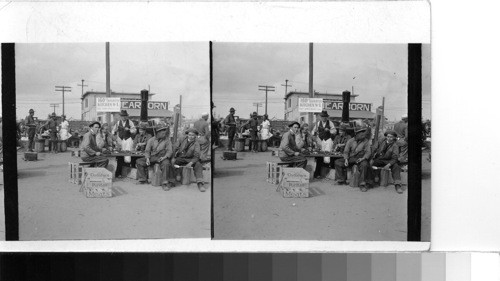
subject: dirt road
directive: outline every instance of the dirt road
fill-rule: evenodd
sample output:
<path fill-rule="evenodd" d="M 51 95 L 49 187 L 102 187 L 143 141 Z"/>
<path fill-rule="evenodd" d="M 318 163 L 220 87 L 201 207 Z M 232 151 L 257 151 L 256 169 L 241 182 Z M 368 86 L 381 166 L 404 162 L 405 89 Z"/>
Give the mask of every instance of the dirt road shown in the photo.
<path fill-rule="evenodd" d="M 72 157 L 70 152 L 56 154 L 44 153 L 39 154 L 39 161 L 33 162 L 22 161 L 22 152 L 18 156 L 20 240 L 95 239 L 156 238 L 193 238 L 210 237 L 210 184 L 205 185 L 209 188 L 203 193 L 199 192 L 195 183 L 188 186 L 179 186 L 169 191 L 164 191 L 159 187 L 154 187 L 150 185 L 136 185 L 135 180 L 127 179 L 119 179 L 113 182 L 113 198 L 86 198 L 83 193 L 79 192 L 79 186 L 68 182 L 68 162 L 80 162 L 80 159 Z"/>
<path fill-rule="evenodd" d="M 333 181 L 315 180 L 309 184 L 314 196 L 309 198 L 284 198 L 276 190 L 276 186 L 266 182 L 265 161 L 279 162 L 278 158 L 271 156 L 271 152 L 253 154 L 248 152 L 238 153 L 238 161 L 221 160 L 222 151 L 215 151 L 214 183 L 214 215 L 215 239 L 297 239 L 320 240 L 357 240 L 380 241 L 405 241 L 407 237 L 407 190 L 402 194 L 396 193 L 393 185 L 372 189 L 365 193 L 356 188 L 333 185 Z M 430 211 L 424 218 L 424 225 L 430 225 Z M 425 189 L 426 194 L 430 194 L 430 178 Z M 423 208 L 430 208 L 430 201 Z M 428 233 L 428 228 L 423 231 Z M 431 234 L 426 234 L 427 239 Z"/>

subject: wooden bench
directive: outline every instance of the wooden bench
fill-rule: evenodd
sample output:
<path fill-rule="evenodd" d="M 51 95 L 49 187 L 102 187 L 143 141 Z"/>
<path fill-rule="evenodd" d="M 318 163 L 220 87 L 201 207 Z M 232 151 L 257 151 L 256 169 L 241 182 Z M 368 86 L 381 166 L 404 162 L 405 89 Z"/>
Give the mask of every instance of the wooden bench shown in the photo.
<path fill-rule="evenodd" d="M 83 170 L 84 167 L 91 167 L 91 166 L 96 163 L 90 162 L 80 162 L 78 163 L 68 162 L 69 170 L 69 182 L 75 184 L 82 184 L 84 175 Z"/>

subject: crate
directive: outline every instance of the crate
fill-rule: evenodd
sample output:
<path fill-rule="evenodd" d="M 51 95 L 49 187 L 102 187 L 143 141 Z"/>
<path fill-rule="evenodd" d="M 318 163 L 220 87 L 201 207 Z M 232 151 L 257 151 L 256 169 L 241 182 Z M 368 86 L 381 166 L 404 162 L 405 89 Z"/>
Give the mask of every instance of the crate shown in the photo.
<path fill-rule="evenodd" d="M 36 152 L 25 152 L 24 155 L 24 160 L 27 161 L 37 161 L 38 159 L 37 160 L 38 153 Z"/>
<path fill-rule="evenodd" d="M 299 168 L 283 168 L 283 177 L 278 188 L 284 198 L 308 198 L 310 194 L 309 193 L 309 179 L 310 175 L 306 170 Z"/>
<path fill-rule="evenodd" d="M 278 165 L 278 163 L 272 162 L 266 162 L 267 174 L 267 182 L 273 184 L 279 184 L 280 180 L 281 181 L 283 173 L 283 167 L 282 165 Z"/>
<path fill-rule="evenodd" d="M 84 167 L 88 167 L 93 163 L 89 162 L 82 162 L 78 163 L 68 162 L 69 172 L 69 182 L 75 184 L 81 184 L 83 181 L 84 172 L 83 169 Z"/>
<path fill-rule="evenodd" d="M 113 196 L 112 191 L 112 173 L 104 168 L 83 168 L 84 174 L 84 178 L 83 182 L 81 186 L 86 197 L 89 198 L 109 198 Z"/>
<path fill-rule="evenodd" d="M 237 152 L 231 151 L 225 151 L 224 150 L 222 159 L 225 160 L 236 160 L 237 158 Z"/>

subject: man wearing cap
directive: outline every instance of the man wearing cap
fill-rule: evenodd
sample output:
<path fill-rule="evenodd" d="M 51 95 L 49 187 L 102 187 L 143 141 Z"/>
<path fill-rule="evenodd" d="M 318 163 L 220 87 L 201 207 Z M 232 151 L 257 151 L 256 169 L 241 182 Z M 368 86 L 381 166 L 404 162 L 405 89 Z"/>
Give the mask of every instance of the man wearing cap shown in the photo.
<path fill-rule="evenodd" d="M 136 133 L 136 129 L 134 123 L 127 117 L 129 116 L 127 111 L 125 110 L 121 110 L 120 115 L 120 119 L 114 126 L 112 132 L 114 135 L 118 135 L 119 139 L 122 140 L 125 138 L 125 133 L 127 130 L 130 134 L 134 134 Z"/>
<path fill-rule="evenodd" d="M 198 140 L 197 140 L 200 145 L 200 158 L 201 160 L 205 160 L 209 159 L 209 149 L 210 151 L 209 137 L 210 133 L 209 126 L 208 122 L 207 122 L 209 115 L 208 113 L 202 113 L 201 119 L 197 120 L 194 124 L 194 128 L 198 131 L 199 135 L 198 136 Z"/>
<path fill-rule="evenodd" d="M 358 165 L 359 170 L 360 174 L 360 190 L 364 192 L 368 191 L 367 184 L 368 164 L 369 166 L 368 160 L 370 159 L 371 153 L 370 141 L 366 137 L 366 127 L 358 127 L 355 131 L 355 137 L 348 140 L 346 144 L 344 149 L 343 158 L 337 159 L 334 164 L 336 172 L 337 184 L 345 184 L 347 177 L 345 168 L 351 167 L 354 165 Z"/>
<path fill-rule="evenodd" d="M 401 120 L 402 121 L 400 121 L 394 125 L 394 131 L 396 132 L 397 136 L 397 144 L 399 147 L 399 158 L 400 162 L 407 162 L 408 156 L 408 116 L 407 114 L 403 114 Z"/>
<path fill-rule="evenodd" d="M 343 152 L 346 144 L 350 137 L 346 132 L 347 127 L 345 127 L 347 126 L 343 124 L 339 126 L 339 134 L 334 137 L 333 142 L 333 152 Z"/>
<path fill-rule="evenodd" d="M 145 149 L 145 157 L 137 160 L 136 164 L 138 176 L 138 183 L 143 184 L 147 183 L 147 167 L 154 164 L 159 163 L 162 171 L 162 188 L 166 191 L 175 186 L 173 178 L 170 174 L 172 169 L 170 161 L 173 152 L 172 148 L 172 144 L 167 136 L 169 135 L 169 128 L 165 125 L 160 125 L 156 130 L 156 135 L 148 140 Z"/>
<path fill-rule="evenodd" d="M 36 132 L 36 127 L 37 125 L 34 116 L 34 110 L 32 109 L 29 110 L 29 114 L 25 119 L 25 126 L 27 126 L 28 130 L 28 137 L 29 143 L 28 141 L 28 146 L 27 150 L 31 152 L 33 152 L 34 144 L 34 140 Z"/>
<path fill-rule="evenodd" d="M 108 158 L 101 154 L 107 149 L 102 149 L 98 147 L 96 139 L 96 135 L 98 134 L 101 127 L 100 123 L 96 121 L 89 125 L 90 129 L 84 136 L 80 147 L 82 151 L 81 158 L 84 162 L 93 162 L 96 167 L 107 167 L 109 162 Z"/>
<path fill-rule="evenodd" d="M 146 132 L 147 127 L 147 123 L 141 123 L 139 126 L 139 132 L 135 137 L 133 142 L 133 146 L 136 152 L 137 151 L 142 152 L 145 150 L 147 142 L 152 136 Z"/>
<path fill-rule="evenodd" d="M 398 147 L 396 143 L 397 134 L 394 130 L 389 130 L 385 132 L 386 140 L 379 146 L 377 150 L 374 154 L 373 158 L 370 162 L 370 166 L 378 167 L 382 167 L 387 170 L 390 169 L 392 173 L 392 175 L 397 193 L 403 193 L 401 186 L 401 169 L 397 162 L 399 152 Z"/>
<path fill-rule="evenodd" d="M 297 162 L 293 165 L 296 167 L 305 168 L 307 164 L 307 160 L 301 153 L 301 149 L 297 145 L 295 136 L 298 132 L 301 125 L 297 122 L 293 122 L 288 125 L 289 131 L 283 134 L 280 145 L 279 152 L 279 156 L 282 161 L 289 162 Z"/>
<path fill-rule="evenodd" d="M 191 167 L 193 168 L 199 190 L 203 192 L 207 191 L 204 185 L 203 174 L 203 170 L 202 166 L 200 162 L 200 146 L 197 140 L 198 132 L 195 128 L 189 128 L 185 133 L 188 137 L 183 138 L 177 147 L 175 148 L 172 160 L 172 164 L 180 166 Z M 181 172 L 180 170 L 177 172 Z"/>
<path fill-rule="evenodd" d="M 58 129 L 59 125 L 57 121 L 57 117 L 55 113 L 51 113 L 51 119 L 48 120 L 43 126 L 44 129 L 49 130 L 50 134 L 50 141 L 52 149 L 52 153 L 57 153 Z"/>
<path fill-rule="evenodd" d="M 330 133 L 334 135 L 336 132 L 334 123 L 330 120 L 328 120 L 329 115 L 328 114 L 326 111 L 322 111 L 320 115 L 321 120 L 316 123 L 315 126 L 312 131 L 313 136 L 320 135 L 318 134 L 322 132 L 325 130 L 330 130 Z M 335 130 L 335 133 L 332 131 Z"/>
<path fill-rule="evenodd" d="M 236 132 L 236 121 L 234 116 L 235 110 L 234 108 L 230 108 L 230 113 L 226 117 L 223 123 L 226 127 L 227 125 L 228 143 L 228 150 L 231 151 L 233 150 L 234 141 L 234 137 Z"/>
<path fill-rule="evenodd" d="M 257 137 L 259 122 L 257 118 L 258 117 L 257 112 L 253 112 L 252 114 L 252 118 L 250 119 L 244 124 L 242 126 L 249 129 L 251 138 L 251 142 L 252 152 L 258 152 L 258 137 Z"/>

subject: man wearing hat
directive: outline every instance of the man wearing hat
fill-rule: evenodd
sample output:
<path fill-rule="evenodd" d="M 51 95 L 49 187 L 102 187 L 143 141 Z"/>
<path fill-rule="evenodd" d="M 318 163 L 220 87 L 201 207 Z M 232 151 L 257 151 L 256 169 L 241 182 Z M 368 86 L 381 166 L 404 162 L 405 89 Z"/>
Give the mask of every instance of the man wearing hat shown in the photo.
<path fill-rule="evenodd" d="M 58 129 L 59 123 L 58 125 L 57 118 L 55 112 L 51 114 L 51 119 L 48 120 L 43 126 L 44 129 L 49 130 L 50 134 L 50 141 L 52 149 L 52 153 L 57 153 Z"/>
<path fill-rule="evenodd" d="M 183 138 L 178 146 L 175 148 L 172 160 L 172 164 L 182 166 L 191 167 L 193 168 L 199 190 L 203 192 L 207 191 L 204 185 L 203 174 L 203 169 L 200 160 L 200 146 L 197 140 L 199 133 L 196 129 L 190 127 L 185 133 L 188 137 Z M 179 169 L 178 173 L 182 172 Z"/>
<path fill-rule="evenodd" d="M 233 150 L 234 141 L 234 137 L 236 132 L 236 121 L 234 116 L 235 110 L 234 108 L 230 108 L 229 115 L 228 114 L 224 120 L 223 124 L 228 127 L 227 131 L 228 135 L 228 150 L 231 151 Z"/>
<path fill-rule="evenodd" d="M 209 125 L 207 121 L 209 116 L 209 114 L 205 112 L 206 113 L 202 113 L 202 115 L 200 119 L 196 121 L 195 122 L 193 127 L 197 130 L 199 134 L 198 137 L 198 142 L 200 145 L 200 159 L 205 160 L 209 159 L 209 152 L 210 148 L 209 139 L 210 134 Z"/>
<path fill-rule="evenodd" d="M 328 120 L 329 115 L 326 111 L 322 111 L 320 115 L 320 120 L 315 125 L 315 126 L 312 131 L 313 136 L 319 135 L 321 133 L 325 130 L 329 130 L 332 135 L 336 134 L 336 131 L 334 123 L 330 120 Z"/>
<path fill-rule="evenodd" d="M 133 146 L 136 152 L 137 151 L 144 151 L 147 143 L 148 141 L 152 136 L 146 132 L 147 127 L 147 123 L 141 123 L 139 126 L 139 132 L 135 137 L 133 142 Z"/>
<path fill-rule="evenodd" d="M 343 124 L 339 126 L 339 134 L 334 137 L 333 142 L 333 148 L 334 146 L 333 152 L 343 152 L 346 144 L 350 137 L 347 133 L 346 131 L 347 129 L 346 125 Z"/>
<path fill-rule="evenodd" d="M 83 137 L 82 143 L 81 143 L 80 147 L 82 151 L 81 154 L 81 159 L 85 162 L 93 162 L 96 167 L 102 167 L 106 168 L 109 162 L 108 158 L 101 154 L 107 149 L 102 148 L 102 149 L 98 147 L 96 139 L 97 134 L 98 134 L 101 127 L 100 123 L 96 121 L 89 125 L 90 129 Z"/>
<path fill-rule="evenodd" d="M 370 141 L 366 137 L 366 127 L 359 127 L 355 129 L 355 137 L 348 140 L 346 144 L 344 149 L 343 158 L 338 159 L 334 162 L 337 178 L 337 184 L 345 184 L 347 177 L 345 168 L 351 167 L 354 165 L 358 165 L 359 170 L 360 174 L 360 187 L 361 191 L 365 192 L 368 190 L 367 186 L 368 164 L 369 166 L 368 160 L 370 159 L 371 153 Z"/>
<path fill-rule="evenodd" d="M 257 137 L 259 123 L 258 118 L 257 120 L 258 116 L 257 112 L 253 112 L 252 114 L 252 118 L 250 119 L 244 124 L 242 126 L 249 129 L 251 138 L 251 142 L 252 152 L 258 152 L 258 135 Z"/>
<path fill-rule="evenodd" d="M 382 167 L 387 170 L 390 169 L 392 173 L 392 175 L 397 193 L 403 193 L 401 186 L 401 169 L 398 163 L 398 156 L 399 152 L 398 147 L 396 143 L 397 134 L 394 130 L 389 130 L 385 132 L 386 140 L 379 146 L 377 150 L 374 154 L 373 158 L 370 162 L 370 166 L 378 167 Z"/>
<path fill-rule="evenodd" d="M 29 143 L 28 141 L 28 146 L 27 150 L 31 152 L 33 152 L 34 144 L 34 140 L 36 133 L 36 127 L 37 125 L 34 116 L 34 110 L 32 109 L 29 110 L 29 114 L 25 119 L 25 126 L 27 126 L 28 130 L 28 137 Z"/>
<path fill-rule="evenodd" d="M 120 115 L 120 119 L 114 126 L 112 132 L 114 135 L 117 134 L 120 140 L 126 139 L 125 138 L 125 132 L 127 132 L 131 134 L 132 135 L 136 133 L 136 129 L 134 123 L 127 117 L 129 116 L 127 111 L 125 110 L 121 110 Z"/>
<path fill-rule="evenodd" d="M 160 125 L 156 130 L 156 135 L 148 140 L 145 149 L 145 157 L 137 160 L 136 164 L 138 176 L 138 183 L 143 184 L 147 183 L 147 167 L 154 164 L 159 163 L 162 171 L 162 186 L 163 190 L 168 190 L 176 185 L 174 183 L 170 174 L 172 169 L 170 161 L 173 151 L 171 142 L 167 136 L 169 136 L 169 128 L 165 125 Z"/>
<path fill-rule="evenodd" d="M 293 165 L 296 167 L 305 168 L 307 164 L 307 160 L 301 153 L 301 149 L 297 146 L 296 141 L 296 135 L 299 131 L 300 125 L 298 122 L 293 122 L 288 125 L 289 131 L 283 134 L 280 145 L 279 152 L 279 156 L 282 161 L 289 162 L 297 162 Z"/>
<path fill-rule="evenodd" d="M 396 132 L 397 136 L 397 144 L 399 147 L 399 156 L 400 162 L 407 162 L 408 156 L 408 116 L 407 114 L 403 114 L 401 120 L 402 121 L 400 121 L 394 125 L 394 131 Z"/>

